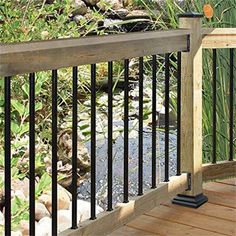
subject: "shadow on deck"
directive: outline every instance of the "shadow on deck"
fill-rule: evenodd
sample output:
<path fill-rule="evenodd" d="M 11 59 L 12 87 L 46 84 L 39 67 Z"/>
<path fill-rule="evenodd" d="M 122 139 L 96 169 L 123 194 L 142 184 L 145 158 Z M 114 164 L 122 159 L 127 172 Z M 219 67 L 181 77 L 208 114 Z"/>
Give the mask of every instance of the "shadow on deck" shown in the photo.
<path fill-rule="evenodd" d="M 124 226 L 113 232 L 108 236 L 129 236 L 133 235 L 137 236 L 150 235 L 202 235 L 206 236 L 215 235 L 236 235 L 236 178 L 232 178 L 208 183 L 204 183 L 204 193 L 208 196 L 209 200 L 208 202 L 197 209 L 188 208 L 172 204 L 170 202 L 166 202 L 146 213 L 136 218 Z"/>

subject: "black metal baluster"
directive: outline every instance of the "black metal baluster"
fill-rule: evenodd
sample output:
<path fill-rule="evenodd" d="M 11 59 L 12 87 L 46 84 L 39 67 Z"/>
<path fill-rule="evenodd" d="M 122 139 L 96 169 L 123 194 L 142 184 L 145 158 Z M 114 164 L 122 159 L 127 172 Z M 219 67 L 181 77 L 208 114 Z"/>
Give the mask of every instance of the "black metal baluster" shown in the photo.
<path fill-rule="evenodd" d="M 212 139 L 212 148 L 213 146 L 212 155 L 212 163 L 216 163 L 216 124 L 217 120 L 216 115 L 216 96 L 217 84 L 216 86 L 217 80 L 217 66 L 216 62 L 217 58 L 216 49 L 213 49 L 213 85 L 212 83 L 213 89 L 213 120 Z"/>
<path fill-rule="evenodd" d="M 230 150 L 229 157 L 229 161 L 233 161 L 234 156 L 233 145 L 234 139 L 233 135 L 234 119 L 234 72 L 233 74 L 234 66 L 234 49 L 230 49 L 230 103 L 229 114 L 230 112 L 229 128 Z"/>
<path fill-rule="evenodd" d="M 91 66 L 91 217 L 90 219 L 92 220 L 96 219 L 96 66 L 97 65 L 93 64 Z"/>
<path fill-rule="evenodd" d="M 177 55 L 177 176 L 181 175 L 181 52 L 178 52 Z"/>
<path fill-rule="evenodd" d="M 77 224 L 77 143 L 78 139 L 77 128 L 78 119 L 77 118 L 77 100 L 78 94 L 77 90 L 78 86 L 78 67 L 73 67 L 73 73 L 72 71 L 73 77 L 73 103 L 72 101 L 73 107 L 73 111 L 72 130 L 72 225 L 71 229 L 75 229 L 78 227 Z"/>
<path fill-rule="evenodd" d="M 153 54 L 152 59 L 152 98 L 152 188 L 156 188 L 156 174 L 157 176 L 156 169 L 156 128 L 157 124 L 156 115 L 156 91 L 157 87 L 156 83 L 157 77 L 157 56 Z"/>
<path fill-rule="evenodd" d="M 5 216 L 5 234 L 6 236 L 11 235 L 11 104 L 10 106 L 11 100 L 11 77 L 5 77 L 4 84 L 5 82 L 5 93 L 4 91 L 5 97 L 5 133 L 4 137 L 5 145 L 5 161 L 4 159 L 5 165 Z"/>
<path fill-rule="evenodd" d="M 139 152 L 138 159 L 138 195 L 143 195 L 143 57 L 140 57 L 139 60 L 139 149 L 138 154 Z"/>
<path fill-rule="evenodd" d="M 113 159 L 112 144 L 113 140 L 113 110 L 112 105 L 113 107 L 113 91 L 112 93 L 113 85 L 113 64 L 112 62 L 108 62 L 108 206 L 107 210 L 110 211 L 112 210 L 112 189 L 113 169 L 112 165 Z"/>
<path fill-rule="evenodd" d="M 129 152 L 128 148 L 129 144 L 128 138 L 129 139 L 129 119 L 128 115 L 129 103 L 128 98 L 129 100 L 129 60 L 127 59 L 125 59 L 124 64 L 125 62 L 124 81 L 124 203 L 126 203 L 129 201 L 128 198 L 128 180 L 129 162 Z"/>
<path fill-rule="evenodd" d="M 169 53 L 165 54 L 165 177 L 164 181 L 167 182 L 169 181 L 169 87 L 170 73 L 169 69 L 170 65 L 169 60 Z"/>
<path fill-rule="evenodd" d="M 52 70 L 52 235 L 57 235 L 57 70 Z"/>
<path fill-rule="evenodd" d="M 29 149 L 30 161 L 29 165 L 30 165 L 29 169 L 30 175 L 30 222 L 30 235 L 35 235 L 35 73 L 30 73 L 29 80 L 30 90 L 29 92 L 30 96 L 29 98 L 30 102 L 29 113 L 30 115 L 29 120 L 30 118 L 29 127 L 29 138 L 30 136 L 29 145 Z"/>

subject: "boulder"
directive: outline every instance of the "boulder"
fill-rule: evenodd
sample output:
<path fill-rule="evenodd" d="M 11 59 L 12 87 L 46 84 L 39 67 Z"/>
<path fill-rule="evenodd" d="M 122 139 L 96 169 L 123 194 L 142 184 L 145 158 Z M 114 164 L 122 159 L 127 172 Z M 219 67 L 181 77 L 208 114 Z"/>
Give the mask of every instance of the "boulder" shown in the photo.
<path fill-rule="evenodd" d="M 69 209 L 70 204 L 71 194 L 65 189 L 59 185 L 58 186 L 58 206 L 57 204 L 58 210 L 63 209 Z M 38 199 L 38 201 L 46 206 L 47 210 L 51 213 L 52 209 L 52 194 L 50 190 L 49 192 L 45 193 L 42 194 Z"/>
<path fill-rule="evenodd" d="M 99 8 L 100 9 L 103 11 L 105 11 L 109 9 L 117 10 L 123 8 L 122 2 L 119 0 L 105 0 L 98 2 L 97 5 Z"/>
<path fill-rule="evenodd" d="M 72 215 L 71 210 L 59 210 L 58 213 L 58 231 L 61 232 L 71 227 L 71 217 Z"/>
<path fill-rule="evenodd" d="M 91 203 L 83 200 L 78 199 L 77 202 L 77 218 L 78 222 L 81 222 L 85 220 L 90 218 L 90 213 Z M 100 206 L 96 205 L 96 214 L 98 214 L 104 211 Z M 72 209 L 72 202 L 70 205 L 70 212 Z"/>
<path fill-rule="evenodd" d="M 83 0 L 86 4 L 91 6 L 95 6 L 100 0 Z"/>
<path fill-rule="evenodd" d="M 20 230 L 19 230 L 22 234 L 24 236 L 29 235 L 29 221 L 23 220 L 21 220 L 20 223 Z"/>
<path fill-rule="evenodd" d="M 86 14 L 88 10 L 87 6 L 86 6 L 85 2 L 84 2 L 81 0 L 75 0 L 75 9 L 73 13 L 73 15 L 82 15 L 82 16 Z"/>
<path fill-rule="evenodd" d="M 50 217 L 50 214 L 45 205 L 39 202 L 36 202 L 35 207 L 35 219 L 38 221 L 45 217 Z"/>
<path fill-rule="evenodd" d="M 38 223 L 36 229 L 36 235 L 39 236 L 51 236 L 51 218 L 47 217 L 45 217 L 41 219 Z"/>

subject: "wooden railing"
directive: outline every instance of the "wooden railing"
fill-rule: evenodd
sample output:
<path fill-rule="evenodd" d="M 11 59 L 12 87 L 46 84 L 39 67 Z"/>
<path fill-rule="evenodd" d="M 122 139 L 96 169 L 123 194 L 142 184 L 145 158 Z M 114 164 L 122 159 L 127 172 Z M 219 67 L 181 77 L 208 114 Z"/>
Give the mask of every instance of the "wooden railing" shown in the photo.
<path fill-rule="evenodd" d="M 5 77 L 5 184 L 6 203 L 5 218 L 7 223 L 5 229 L 7 234 L 11 231 L 10 220 L 10 199 L 11 195 L 10 190 L 11 183 L 10 172 L 10 122 L 10 77 L 19 74 L 31 73 L 31 82 L 35 72 L 49 70 L 53 70 L 52 81 L 54 85 L 54 92 L 51 96 L 56 97 L 56 70 L 65 67 L 74 67 L 74 73 L 78 65 L 92 64 L 92 86 L 95 86 L 96 73 L 94 63 L 109 62 L 116 60 L 125 60 L 126 64 L 129 58 L 160 54 L 166 54 L 166 79 L 168 83 L 169 77 L 168 53 L 177 52 L 181 55 L 178 62 L 178 72 L 181 88 L 179 96 L 179 121 L 179 164 L 182 175 L 169 178 L 168 171 L 169 166 L 168 157 L 168 144 L 166 148 L 165 164 L 166 168 L 165 181 L 147 192 L 143 196 L 139 196 L 132 200 L 125 198 L 124 202 L 117 205 L 115 209 L 98 215 L 96 220 L 95 207 L 95 149 L 95 143 L 93 143 L 92 168 L 92 197 L 91 220 L 79 224 L 79 228 L 75 229 L 78 221 L 74 220 L 72 228 L 62 233 L 62 235 L 101 235 L 109 232 L 157 205 L 162 201 L 181 193 L 174 201 L 175 203 L 197 207 L 208 200 L 202 193 L 202 181 L 235 175 L 235 161 L 219 164 L 202 166 L 202 48 L 236 48 L 236 29 L 201 29 L 201 15 L 188 14 L 180 17 L 180 29 L 164 31 L 126 34 L 113 36 L 93 37 L 74 39 L 66 39 L 15 44 L 0 44 L 0 76 Z M 52 227 L 52 235 L 57 234 L 56 229 L 57 224 L 55 198 L 54 201 Z M 31 194 L 32 202 L 36 200 L 33 196 L 35 171 L 31 168 Z M 142 186 L 142 154 L 139 158 L 139 169 L 140 179 L 139 186 Z M 34 105 L 32 101 L 30 120 L 34 122 Z M 95 115 L 95 94 L 93 94 L 91 105 Z M 73 129 L 76 130 L 76 113 L 73 113 Z M 56 158 L 56 137 L 54 133 L 54 153 L 53 158 Z M 31 232 L 34 233 L 34 217 L 31 221 Z M 168 117 L 166 113 L 166 135 L 168 135 Z M 53 190 L 57 191 L 56 180 L 54 175 Z M 128 120 L 127 113 L 127 106 L 125 106 L 125 119 L 126 125 Z M 73 196 L 74 202 L 77 198 L 76 188 L 74 188 Z M 56 100 L 54 100 L 53 112 L 56 116 Z M 76 175 L 76 161 L 74 161 L 73 174 Z M 30 137 L 34 136 L 34 127 L 31 127 Z M 52 120 L 54 131 L 56 130 L 56 120 Z M 92 135 L 96 133 L 94 119 L 92 125 L 94 129 Z M 76 205 L 72 218 L 76 218 Z M 139 99 L 140 106 L 142 109 L 142 99 Z M 72 74 L 75 82 L 76 86 L 76 75 Z M 125 75 L 128 79 L 128 66 Z M 77 111 L 75 102 L 72 108 Z M 124 192 L 128 190 L 127 186 L 124 186 Z M 35 211 L 32 203 L 31 212 Z M 142 76 L 139 82 L 142 86 Z M 127 154 L 123 159 L 128 160 Z M 170 111 L 167 105 L 166 112 Z M 31 160 L 34 161 L 34 152 Z M 54 168 L 57 164 L 54 159 Z M 111 188 L 107 191 L 112 194 Z M 156 112 L 154 106 L 152 112 Z M 76 158 L 76 150 L 73 158 Z M 127 86 L 124 91 L 128 92 Z M 74 96 L 76 100 L 76 91 Z M 219 171 L 216 174 L 217 167 Z M 168 89 L 166 95 L 168 96 Z M 140 121 L 142 122 L 142 115 Z"/>

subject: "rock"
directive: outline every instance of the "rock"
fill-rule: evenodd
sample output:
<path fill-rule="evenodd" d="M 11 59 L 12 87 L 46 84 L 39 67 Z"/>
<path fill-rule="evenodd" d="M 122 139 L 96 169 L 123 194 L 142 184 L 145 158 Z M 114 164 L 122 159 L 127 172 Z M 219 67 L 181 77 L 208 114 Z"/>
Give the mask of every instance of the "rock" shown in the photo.
<path fill-rule="evenodd" d="M 22 190 L 17 190 L 14 192 L 14 196 L 15 196 L 22 200 L 26 200 L 26 196 L 24 194 Z M 27 197 L 28 197 L 28 196 L 27 195 Z"/>
<path fill-rule="evenodd" d="M 63 209 L 69 209 L 70 204 L 71 194 L 65 189 L 59 185 L 58 186 L 58 210 Z M 43 194 L 38 198 L 38 201 L 46 206 L 47 210 L 51 213 L 52 209 L 52 204 L 51 199 L 52 201 L 51 191 L 48 192 Z"/>
<path fill-rule="evenodd" d="M 38 221 L 43 218 L 48 216 L 49 218 L 50 214 L 45 205 L 39 202 L 36 202 L 35 207 L 35 219 Z"/>
<path fill-rule="evenodd" d="M 78 222 L 81 222 L 85 220 L 90 218 L 90 213 L 91 203 L 83 200 L 79 200 L 78 198 L 77 203 L 77 218 Z M 96 205 L 96 214 L 98 214 L 104 211 L 100 206 Z M 72 208 L 72 204 L 70 204 L 70 212 Z"/>
<path fill-rule="evenodd" d="M 18 190 L 22 191 L 22 192 L 26 198 L 27 197 L 29 196 L 29 179 L 27 178 L 22 179 L 24 180 L 14 179 L 12 181 L 12 185 L 11 187 L 14 192 L 16 192 L 16 190 Z"/>
<path fill-rule="evenodd" d="M 126 19 L 150 19 L 150 16 L 148 12 L 144 10 L 134 10 L 130 12 L 129 13 L 126 17 Z"/>
<path fill-rule="evenodd" d="M 11 236 L 22 236 L 22 233 L 19 231 L 11 231 Z"/>
<path fill-rule="evenodd" d="M 75 9 L 73 13 L 73 15 L 82 15 L 82 16 L 86 14 L 88 10 L 88 9 L 85 3 L 81 0 L 75 0 Z"/>
<path fill-rule="evenodd" d="M 20 223 L 20 230 L 19 230 L 22 234 L 24 236 L 29 235 L 29 221 L 23 220 L 21 220 Z"/>
<path fill-rule="evenodd" d="M 58 228 L 59 232 L 61 232 L 71 227 L 71 210 L 59 210 L 58 213 Z"/>
<path fill-rule="evenodd" d="M 0 225 L 4 225 L 4 216 L 1 210 L 0 212 Z"/>
<path fill-rule="evenodd" d="M 121 1 L 119 0 L 104 0 L 99 2 L 98 1 L 97 6 L 103 11 L 105 11 L 109 9 L 117 10 L 122 8 L 123 6 Z"/>
<path fill-rule="evenodd" d="M 36 235 L 39 236 L 51 236 L 51 218 L 47 217 L 42 218 L 39 222 L 38 222 L 36 230 Z"/>
<path fill-rule="evenodd" d="M 85 20 L 85 17 L 81 15 L 76 15 L 73 17 L 73 21 L 77 22 L 76 23 L 76 24 L 80 24 L 81 22 L 81 20 Z"/>
<path fill-rule="evenodd" d="M 83 0 L 85 3 L 91 6 L 95 6 L 100 0 Z"/>

